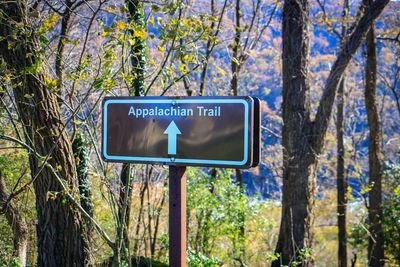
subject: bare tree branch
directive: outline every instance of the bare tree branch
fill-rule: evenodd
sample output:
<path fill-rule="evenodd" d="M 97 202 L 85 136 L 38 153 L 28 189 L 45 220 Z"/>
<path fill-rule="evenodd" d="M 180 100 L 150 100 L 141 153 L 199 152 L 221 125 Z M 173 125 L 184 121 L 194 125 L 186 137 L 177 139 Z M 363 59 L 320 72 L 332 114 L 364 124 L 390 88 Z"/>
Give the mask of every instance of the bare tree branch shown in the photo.
<path fill-rule="evenodd" d="M 329 21 L 329 20 L 326 13 L 325 7 L 321 2 L 320 0 L 317 0 L 317 2 L 321 9 L 323 13 L 323 17 L 325 22 L 326 22 L 328 26 L 337 37 L 341 39 L 342 37 L 342 36 L 334 27 Z"/>
<path fill-rule="evenodd" d="M 220 14 L 217 27 L 212 40 L 210 39 L 208 40 L 206 48 L 206 52 L 205 59 L 203 65 L 203 69 L 201 75 L 200 84 L 199 95 L 203 95 L 205 86 L 205 82 L 207 74 L 208 69 L 208 65 L 211 54 L 216 44 L 216 41 L 214 40 L 218 35 L 220 31 L 222 19 L 225 12 L 227 3 L 229 1 L 225 0 L 224 3 L 223 7 Z M 211 15 L 214 16 L 215 10 L 214 4 L 214 0 L 212 0 L 211 3 Z M 214 30 L 215 25 L 213 22 L 211 25 L 211 29 Z"/>
<path fill-rule="evenodd" d="M 342 50 L 340 51 L 327 79 L 323 94 L 321 98 L 315 119 L 313 123 L 312 132 L 315 141 L 312 145 L 313 149 L 319 154 L 322 150 L 323 144 L 331 113 L 338 86 L 343 74 L 353 55 L 360 45 L 370 27 L 373 22 L 380 14 L 389 2 L 389 0 L 375 0 L 356 25 L 354 30 L 345 42 Z"/>
<path fill-rule="evenodd" d="M 393 38 L 391 37 L 379 37 L 378 35 L 377 40 L 388 41 L 394 42 L 398 44 L 399 46 L 400 44 L 400 32 L 396 35 L 397 36 Z"/>
<path fill-rule="evenodd" d="M 274 132 L 270 129 L 264 126 L 261 126 L 261 130 L 262 129 L 266 131 L 273 136 L 279 139 L 282 139 L 282 136 Z"/>

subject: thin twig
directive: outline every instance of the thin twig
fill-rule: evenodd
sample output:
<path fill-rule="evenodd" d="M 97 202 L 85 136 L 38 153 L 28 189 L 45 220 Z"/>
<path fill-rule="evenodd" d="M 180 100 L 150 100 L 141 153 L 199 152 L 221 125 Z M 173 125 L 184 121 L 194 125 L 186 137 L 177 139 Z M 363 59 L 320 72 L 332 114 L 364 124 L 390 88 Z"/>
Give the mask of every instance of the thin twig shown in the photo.
<path fill-rule="evenodd" d="M 165 59 L 156 75 L 151 82 L 146 90 L 144 94 L 144 96 L 147 96 L 148 93 L 151 88 L 162 72 L 171 54 L 174 49 L 174 45 L 177 37 L 177 31 L 179 26 L 179 22 L 181 18 L 182 12 L 181 7 L 179 10 L 178 20 L 177 18 L 176 26 L 174 30 L 175 33 L 173 38 L 172 43 Z"/>
<path fill-rule="evenodd" d="M 341 35 L 333 26 L 329 21 L 327 17 L 327 13 L 326 12 L 325 7 L 321 2 L 320 0 L 317 0 L 317 2 L 321 9 L 323 13 L 323 16 L 324 20 L 335 35 L 340 39 L 342 38 Z"/>
<path fill-rule="evenodd" d="M 282 139 L 282 136 L 274 132 L 268 128 L 264 126 L 261 126 L 261 129 L 265 130 L 272 135 L 277 138 Z"/>
<path fill-rule="evenodd" d="M 185 77 L 187 77 L 187 75 L 195 71 L 200 65 L 196 65 L 193 69 L 186 73 L 181 75 L 179 78 L 175 78 L 174 81 L 169 84 L 163 91 L 160 96 L 163 96 L 174 84 L 178 82 Z"/>

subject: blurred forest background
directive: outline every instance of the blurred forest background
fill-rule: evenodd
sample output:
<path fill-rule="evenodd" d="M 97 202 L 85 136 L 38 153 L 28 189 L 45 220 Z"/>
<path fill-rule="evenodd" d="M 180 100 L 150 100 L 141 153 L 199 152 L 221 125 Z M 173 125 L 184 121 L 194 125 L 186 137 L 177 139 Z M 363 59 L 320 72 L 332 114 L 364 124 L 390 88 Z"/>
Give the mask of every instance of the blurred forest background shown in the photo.
<path fill-rule="evenodd" d="M 162 266 L 168 263 L 168 167 L 162 166 L 105 163 L 101 158 L 101 101 L 104 96 L 185 96 L 250 95 L 262 99 L 262 158 L 258 167 L 245 171 L 191 167 L 187 169 L 187 263 L 191 266 L 263 266 L 287 264 L 307 266 L 365 266 L 374 259 L 374 242 L 378 243 L 371 220 L 378 217 L 385 242 L 381 249 L 387 266 L 400 266 L 400 1 L 390 1 L 372 24 L 376 33 L 361 41 L 350 58 L 339 88 L 319 151 L 315 151 L 315 184 L 311 181 L 310 224 L 289 262 L 282 258 L 280 244 L 285 238 L 279 229 L 286 223 L 281 203 L 288 193 L 283 185 L 285 148 L 288 139 L 284 129 L 286 109 L 282 68 L 283 38 L 282 23 L 294 2 L 302 2 L 307 23 L 309 55 L 304 61 L 309 65 L 307 98 L 311 120 L 318 118 L 320 104 L 338 55 L 347 49 L 346 40 L 351 40 L 372 4 L 386 1 L 336 1 L 226 0 L 120 1 L 114 0 L 0 1 L 0 266 L 38 266 L 97 264 L 121 266 L 153 265 Z M 371 52 L 369 39 L 376 43 L 376 89 L 374 101 L 377 118 L 369 118 L 366 88 L 372 75 L 365 75 Z M 380 136 L 377 150 L 379 166 L 371 165 L 371 136 L 373 121 Z M 378 214 L 371 217 L 371 193 L 379 183 L 381 193 Z M 379 180 L 371 180 L 372 170 L 379 170 Z M 286 101 L 294 103 L 297 99 L 292 95 Z"/>

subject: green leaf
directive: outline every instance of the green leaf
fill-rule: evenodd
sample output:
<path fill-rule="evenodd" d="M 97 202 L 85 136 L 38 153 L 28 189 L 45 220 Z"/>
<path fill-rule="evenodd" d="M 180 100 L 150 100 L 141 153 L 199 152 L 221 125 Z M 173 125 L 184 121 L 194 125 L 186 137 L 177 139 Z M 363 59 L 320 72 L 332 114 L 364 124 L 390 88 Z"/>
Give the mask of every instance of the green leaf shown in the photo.
<path fill-rule="evenodd" d="M 36 59 L 32 70 L 32 73 L 37 73 L 39 71 L 40 65 L 40 61 L 37 57 Z"/>
<path fill-rule="evenodd" d="M 40 41 L 45 44 L 49 43 L 49 41 L 47 37 L 43 35 L 40 35 L 39 38 Z"/>
<path fill-rule="evenodd" d="M 97 79 L 95 80 L 93 86 L 95 87 L 93 88 L 99 89 L 101 87 L 104 80 L 104 77 L 103 77 L 99 79 Z"/>
<path fill-rule="evenodd" d="M 154 12 L 158 12 L 162 9 L 160 7 L 156 5 L 152 5 L 151 7 Z"/>

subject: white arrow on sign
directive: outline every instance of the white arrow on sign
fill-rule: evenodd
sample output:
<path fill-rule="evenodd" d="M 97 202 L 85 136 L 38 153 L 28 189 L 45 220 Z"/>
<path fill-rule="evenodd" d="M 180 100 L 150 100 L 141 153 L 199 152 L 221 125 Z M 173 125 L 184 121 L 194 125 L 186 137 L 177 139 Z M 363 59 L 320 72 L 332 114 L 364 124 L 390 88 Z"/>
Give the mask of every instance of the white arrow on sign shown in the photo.
<path fill-rule="evenodd" d="M 167 128 L 164 132 L 164 134 L 168 134 L 168 154 L 173 155 L 175 155 L 177 150 L 177 135 L 182 133 L 181 132 L 173 120 L 171 122 Z"/>

